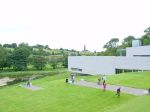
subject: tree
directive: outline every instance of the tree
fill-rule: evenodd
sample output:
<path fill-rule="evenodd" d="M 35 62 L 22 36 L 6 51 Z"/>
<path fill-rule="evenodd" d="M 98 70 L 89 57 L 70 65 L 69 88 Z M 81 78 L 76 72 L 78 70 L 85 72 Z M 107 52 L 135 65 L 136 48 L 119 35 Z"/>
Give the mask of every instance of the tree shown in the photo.
<path fill-rule="evenodd" d="M 37 70 L 42 70 L 45 66 L 48 60 L 46 57 L 38 55 L 33 55 L 35 56 L 30 57 L 30 61 L 34 66 Z"/>
<path fill-rule="evenodd" d="M 68 55 L 66 54 L 64 55 L 63 56 L 63 65 L 66 69 L 68 66 Z"/>
<path fill-rule="evenodd" d="M 115 56 L 116 54 L 116 52 L 119 40 L 118 38 L 112 38 L 111 40 L 107 42 L 104 46 L 104 48 L 106 48 L 105 52 L 102 52 L 101 55 Z"/>
<path fill-rule="evenodd" d="M 17 44 L 16 43 L 12 43 L 12 48 L 17 48 Z"/>
<path fill-rule="evenodd" d="M 3 47 L 7 48 L 11 48 L 13 46 L 10 44 L 4 44 Z"/>
<path fill-rule="evenodd" d="M 33 49 L 32 47 L 27 44 L 29 43 L 23 43 L 25 42 L 21 43 L 18 45 L 18 47 L 27 48 L 31 53 Z"/>
<path fill-rule="evenodd" d="M 6 60 L 7 52 L 5 48 L 1 47 L 0 48 L 0 67 L 2 71 L 3 69 L 4 68 L 6 64 Z"/>
<path fill-rule="evenodd" d="M 150 45 L 150 27 L 148 28 L 143 32 L 145 33 L 141 38 L 143 45 Z"/>
<path fill-rule="evenodd" d="M 144 31 L 146 35 L 150 35 L 150 27 L 148 27 L 148 28 L 144 30 Z"/>
<path fill-rule="evenodd" d="M 24 46 L 20 47 L 19 47 L 14 50 L 13 55 L 13 68 L 16 70 L 26 70 L 27 68 L 27 60 L 30 54 L 30 50 L 26 47 L 22 47 Z"/>
<path fill-rule="evenodd" d="M 45 45 L 45 49 L 50 49 L 48 45 Z"/>
<path fill-rule="evenodd" d="M 104 48 L 116 48 L 117 46 L 117 42 L 118 44 L 119 40 L 118 38 L 113 38 L 102 47 Z"/>
<path fill-rule="evenodd" d="M 121 46 L 120 45 L 121 48 L 132 47 L 132 40 L 137 39 L 133 36 L 129 35 L 128 37 L 124 38 L 124 39 Z"/>
<path fill-rule="evenodd" d="M 10 68 L 12 65 L 13 60 L 12 57 L 12 52 L 7 52 L 6 61 L 6 67 Z"/>
<path fill-rule="evenodd" d="M 10 68 L 12 65 L 12 51 L 2 47 L 0 47 L 0 58 L 1 56 L 0 61 L 0 67 L 2 71 L 4 67 L 5 69 L 6 67 Z"/>
<path fill-rule="evenodd" d="M 37 48 L 43 48 L 41 49 L 45 48 L 43 45 L 38 44 L 32 47 Z"/>

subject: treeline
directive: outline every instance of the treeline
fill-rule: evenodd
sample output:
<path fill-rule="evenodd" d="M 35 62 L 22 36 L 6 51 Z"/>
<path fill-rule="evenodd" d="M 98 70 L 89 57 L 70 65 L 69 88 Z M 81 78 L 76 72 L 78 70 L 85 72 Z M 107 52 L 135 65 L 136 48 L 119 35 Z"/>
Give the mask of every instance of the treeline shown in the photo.
<path fill-rule="evenodd" d="M 2 45 L 0 44 L 1 47 L 10 48 L 17 48 L 17 44 L 15 43 L 11 43 L 13 44 L 6 44 Z M 35 48 L 46 49 L 50 49 L 48 45 L 44 45 L 46 46 L 38 44 L 30 47 Z M 20 43 L 19 47 L 21 45 Z M 26 45 L 28 45 L 27 43 Z M 25 43 L 24 42 L 24 44 L 25 44 Z"/>
<path fill-rule="evenodd" d="M 68 55 L 71 56 L 94 56 L 98 54 L 95 52 L 91 52 L 87 50 L 85 51 L 79 51 L 72 49 L 70 50 L 61 48 L 59 49 L 52 49 L 47 45 L 42 45 L 38 44 L 33 46 L 28 45 L 28 43 L 22 43 L 18 45 L 15 43 L 11 43 L 13 44 L 0 44 L 0 71 L 6 70 L 7 71 L 16 71 L 35 70 L 41 70 L 53 68 L 51 69 L 61 68 L 59 67 L 67 68 L 68 66 Z"/>
<path fill-rule="evenodd" d="M 57 49 L 52 49 L 47 45 L 40 45 L 38 44 L 33 46 L 29 46 L 28 43 L 22 43 L 18 45 L 16 43 L 0 45 L 0 71 L 5 70 L 10 70 L 19 71 L 30 70 L 28 69 L 35 70 L 42 70 L 46 68 L 50 68 L 55 69 L 59 67 L 62 67 L 67 68 L 68 66 L 68 55 L 71 56 L 116 56 L 120 55 L 120 50 L 122 53 L 122 55 L 126 55 L 125 50 L 123 50 L 127 47 L 131 47 L 132 45 L 132 40 L 136 39 L 140 39 L 142 41 L 142 45 L 150 45 L 150 27 L 145 30 L 143 35 L 139 38 L 137 38 L 133 36 L 128 36 L 124 38 L 123 42 L 119 45 L 119 39 L 117 38 L 113 38 L 104 45 L 105 51 L 99 52 L 93 51 L 95 52 L 91 52 L 87 50 L 80 51 L 64 49 L 63 48 Z"/>
<path fill-rule="evenodd" d="M 133 36 L 130 35 L 124 38 L 122 43 L 120 44 L 122 45 L 117 44 L 119 43 L 119 38 L 113 38 L 104 45 L 103 48 L 105 48 L 105 51 L 103 51 L 99 53 L 98 54 L 98 55 L 109 56 L 116 56 L 120 55 L 120 52 L 122 52 L 122 55 L 126 55 L 126 53 L 124 49 L 128 47 L 132 47 L 132 40 L 138 39 L 141 40 L 143 46 L 150 45 L 150 27 L 148 28 L 145 30 L 144 29 L 144 33 L 141 37 L 137 38 Z"/>
<path fill-rule="evenodd" d="M 22 71 L 27 70 L 30 68 L 31 69 L 43 70 L 46 66 L 49 66 L 53 68 L 54 69 L 58 67 L 64 67 L 66 68 L 68 64 L 67 60 L 68 56 L 68 50 L 51 50 L 48 45 L 44 46 L 42 45 L 30 46 L 26 43 L 22 43 L 18 45 L 15 43 L 11 43 L 13 44 L 8 44 L 0 45 L 0 69 L 1 71 L 5 69 L 6 70 Z"/>

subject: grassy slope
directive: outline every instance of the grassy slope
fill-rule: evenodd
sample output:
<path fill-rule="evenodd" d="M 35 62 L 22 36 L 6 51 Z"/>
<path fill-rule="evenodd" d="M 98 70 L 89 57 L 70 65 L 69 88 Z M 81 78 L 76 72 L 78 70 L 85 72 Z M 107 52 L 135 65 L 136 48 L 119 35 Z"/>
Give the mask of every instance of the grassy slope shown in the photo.
<path fill-rule="evenodd" d="M 45 77 L 45 78 L 32 81 L 33 84 L 44 88 L 43 90 L 35 91 L 28 90 L 23 88 L 19 87 L 19 84 L 14 85 L 5 87 L 0 89 L 0 112 L 105 112 L 110 110 L 114 111 L 112 110 L 119 106 L 120 106 L 132 100 L 137 98 L 137 97 L 125 94 L 122 94 L 121 98 L 116 97 L 114 93 L 110 91 L 108 91 L 104 92 L 98 89 L 84 87 L 76 86 L 68 84 L 65 84 L 64 81 L 65 76 L 63 75 L 55 75 L 57 76 Z"/>
<path fill-rule="evenodd" d="M 141 97 L 137 97 L 137 98 L 132 100 L 132 101 L 126 103 L 120 106 L 119 106 L 112 111 L 109 112 L 150 112 L 150 105 L 149 107 L 150 103 L 150 96 L 143 96 Z"/>
<path fill-rule="evenodd" d="M 139 88 L 146 88 L 146 89 L 150 87 L 150 72 L 137 72 L 133 73 L 126 73 L 122 74 L 114 75 L 107 77 L 107 81 L 112 84 L 122 85 L 127 86 Z M 144 96 L 136 97 L 136 98 L 131 100 L 128 102 L 124 103 L 124 104 L 117 107 L 118 108 L 114 108 L 111 110 L 107 112 L 150 112 L 150 95 L 146 95 L 148 96 Z M 96 82 L 98 77 L 99 76 L 78 76 L 78 79 L 84 78 L 85 80 L 90 81 Z"/>
<path fill-rule="evenodd" d="M 130 87 L 141 88 L 147 89 L 150 88 L 150 72 L 135 72 L 133 73 L 127 73 L 119 74 L 115 75 L 107 76 L 107 83 L 117 85 L 121 85 Z M 78 76 L 78 79 L 81 79 L 82 78 L 88 81 L 97 82 L 97 80 L 98 76 Z"/>
<path fill-rule="evenodd" d="M 127 73 L 118 75 L 114 75 L 109 77 L 108 83 L 112 84 L 121 85 L 133 87 L 138 88 L 142 88 L 146 89 L 150 88 L 150 72 L 137 72 L 133 73 Z"/>

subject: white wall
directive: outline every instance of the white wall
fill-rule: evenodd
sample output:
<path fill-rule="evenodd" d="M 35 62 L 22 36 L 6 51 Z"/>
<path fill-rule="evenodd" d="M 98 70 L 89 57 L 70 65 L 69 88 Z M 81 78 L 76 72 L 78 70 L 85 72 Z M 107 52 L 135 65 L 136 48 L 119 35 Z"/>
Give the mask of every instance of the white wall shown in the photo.
<path fill-rule="evenodd" d="M 117 57 L 115 61 L 116 62 L 115 67 L 115 68 L 120 69 L 128 69 L 143 70 L 150 70 L 150 57 Z"/>
<path fill-rule="evenodd" d="M 145 70 L 150 70 L 150 57 L 124 57 L 108 56 L 69 56 L 68 59 L 68 70 L 74 72 L 86 74 L 96 75 L 97 74 L 104 74 L 108 75 L 115 74 L 115 69 L 128 69 Z M 74 71 L 70 69 L 72 68 L 78 68 L 83 70 L 81 71 Z"/>
<path fill-rule="evenodd" d="M 150 46 L 140 46 L 138 47 L 134 47 L 126 48 L 126 53 L 127 57 L 132 57 L 134 55 L 150 55 Z"/>
<path fill-rule="evenodd" d="M 91 74 L 95 75 L 99 73 L 104 74 L 111 74 L 115 72 L 114 69 L 114 63 L 113 58 L 112 58 L 105 56 L 100 57 L 98 56 L 69 56 L 68 59 L 68 70 L 71 71 L 72 71 L 71 68 L 79 68 L 83 70 L 82 72 L 78 72 L 78 73 Z"/>

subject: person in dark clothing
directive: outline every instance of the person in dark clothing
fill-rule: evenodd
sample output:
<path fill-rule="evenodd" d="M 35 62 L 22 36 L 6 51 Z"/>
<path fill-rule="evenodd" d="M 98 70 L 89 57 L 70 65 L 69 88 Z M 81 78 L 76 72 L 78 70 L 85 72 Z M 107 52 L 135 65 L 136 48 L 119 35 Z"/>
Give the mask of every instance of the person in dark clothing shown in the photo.
<path fill-rule="evenodd" d="M 104 80 L 103 83 L 103 85 L 107 82 Z"/>
<path fill-rule="evenodd" d="M 148 90 L 148 94 L 150 95 L 150 87 Z"/>
<path fill-rule="evenodd" d="M 120 96 L 121 88 L 118 88 L 116 94 L 118 96 Z"/>
<path fill-rule="evenodd" d="M 106 83 L 104 79 L 103 84 L 104 92 L 106 89 Z"/>
<path fill-rule="evenodd" d="M 27 87 L 30 87 L 30 82 L 28 80 L 27 85 Z"/>
<path fill-rule="evenodd" d="M 67 76 L 65 82 L 68 83 L 69 79 L 68 81 L 68 77 Z"/>

